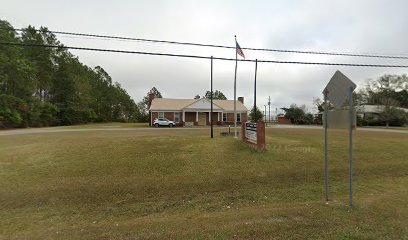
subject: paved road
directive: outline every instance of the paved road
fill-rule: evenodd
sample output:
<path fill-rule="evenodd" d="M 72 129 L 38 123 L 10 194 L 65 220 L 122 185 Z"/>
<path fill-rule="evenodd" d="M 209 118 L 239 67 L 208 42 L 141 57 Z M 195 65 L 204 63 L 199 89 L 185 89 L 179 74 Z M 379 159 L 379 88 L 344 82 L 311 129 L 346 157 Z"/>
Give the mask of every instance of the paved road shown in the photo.
<path fill-rule="evenodd" d="M 361 127 L 356 129 L 358 130 L 356 131 L 365 131 L 380 132 L 399 133 L 403 133 L 408 134 L 408 130 L 389 129 L 377 128 L 367 128 Z M 295 128 L 302 129 L 323 129 L 323 127 L 322 126 L 298 125 L 274 125 L 270 127 L 272 128 L 276 128 L 291 129 Z"/>
<path fill-rule="evenodd" d="M 71 132 L 76 132 L 97 131 L 151 131 L 172 130 L 176 131 L 185 130 L 196 130 L 211 129 L 208 127 L 186 127 L 182 128 L 178 127 L 171 128 L 165 127 L 156 128 L 152 127 L 129 128 L 117 126 L 103 126 L 96 128 L 62 128 L 58 127 L 42 128 L 30 128 L 20 129 L 4 130 L 0 130 L 0 136 L 9 135 L 37 134 L 42 133 L 48 133 Z M 228 129 L 228 127 L 220 127 L 218 126 L 214 129 Z M 240 131 L 238 127 L 236 131 Z M 231 132 L 234 130 L 231 128 Z"/>
<path fill-rule="evenodd" d="M 101 126 L 103 127 L 95 128 L 71 129 L 55 127 L 53 128 L 38 128 L 22 129 L 4 130 L 0 131 L 0 136 L 15 135 L 31 134 L 48 133 L 71 132 L 98 131 L 159 131 L 163 129 L 170 130 L 180 131 L 181 130 L 196 130 L 209 129 L 209 127 L 200 127 L 178 128 L 130 128 L 114 126 Z M 268 128 L 291 129 L 322 129 L 322 126 L 317 126 L 287 125 L 274 125 L 266 127 Z M 358 131 L 386 132 L 393 133 L 403 133 L 408 134 L 408 130 L 383 129 L 379 128 L 357 128 Z M 216 126 L 217 129 L 221 128 L 227 130 L 229 127 L 220 127 Z M 233 128 L 230 129 L 233 131 Z"/>

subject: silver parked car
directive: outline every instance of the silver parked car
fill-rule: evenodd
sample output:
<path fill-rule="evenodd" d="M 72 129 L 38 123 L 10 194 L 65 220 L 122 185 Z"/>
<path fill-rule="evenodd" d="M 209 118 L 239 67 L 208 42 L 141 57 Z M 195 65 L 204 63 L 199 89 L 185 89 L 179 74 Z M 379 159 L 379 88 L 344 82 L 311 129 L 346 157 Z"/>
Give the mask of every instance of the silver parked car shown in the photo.
<path fill-rule="evenodd" d="M 153 123 L 155 127 L 164 126 L 172 127 L 176 125 L 175 124 L 174 121 L 171 121 L 165 118 L 158 118 L 158 119 L 156 118 Z"/>

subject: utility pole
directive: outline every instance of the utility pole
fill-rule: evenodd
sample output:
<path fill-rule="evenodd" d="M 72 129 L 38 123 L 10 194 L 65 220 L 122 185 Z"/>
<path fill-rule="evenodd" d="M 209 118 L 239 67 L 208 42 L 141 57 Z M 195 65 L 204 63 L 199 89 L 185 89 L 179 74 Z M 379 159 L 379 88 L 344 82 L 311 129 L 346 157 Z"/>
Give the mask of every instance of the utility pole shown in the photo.
<path fill-rule="evenodd" d="M 211 56 L 211 91 L 210 89 L 211 93 L 211 110 L 210 117 L 211 133 L 211 138 L 213 138 L 213 56 Z"/>
<path fill-rule="evenodd" d="M 271 104 L 270 95 L 269 98 L 268 102 L 269 108 L 269 123 L 271 120 Z"/>
<path fill-rule="evenodd" d="M 325 143 L 324 149 L 325 167 L 325 199 L 327 203 L 329 201 L 328 192 L 328 136 L 327 132 L 328 124 L 327 119 L 328 109 L 329 109 L 327 105 L 327 97 L 328 91 L 326 90 L 324 90 L 324 145 Z"/>
<path fill-rule="evenodd" d="M 253 118 L 254 116 L 253 122 L 256 122 L 257 116 L 256 117 L 257 112 L 256 105 L 256 88 L 257 72 L 257 67 L 258 61 L 256 58 L 255 69 L 255 73 L 254 88 L 254 114 Z"/>
<path fill-rule="evenodd" d="M 352 209 L 353 205 L 352 199 L 352 195 L 353 169 L 353 143 L 352 139 L 353 121 L 353 99 L 352 94 L 354 90 L 355 87 L 350 87 L 349 96 L 349 115 L 350 119 L 349 128 L 349 167 L 350 165 L 349 174 L 349 205 Z"/>
<path fill-rule="evenodd" d="M 266 122 L 267 119 L 266 115 L 267 117 L 266 105 L 264 105 L 264 110 L 265 108 L 264 115 L 264 121 Z"/>

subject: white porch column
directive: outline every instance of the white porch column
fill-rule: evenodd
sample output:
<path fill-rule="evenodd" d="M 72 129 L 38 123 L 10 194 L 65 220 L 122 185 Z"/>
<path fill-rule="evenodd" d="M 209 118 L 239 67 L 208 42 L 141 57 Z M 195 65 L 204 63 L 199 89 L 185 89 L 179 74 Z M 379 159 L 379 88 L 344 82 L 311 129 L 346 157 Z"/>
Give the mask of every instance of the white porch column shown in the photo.
<path fill-rule="evenodd" d="M 209 115 L 208 120 L 211 124 L 211 112 L 209 112 Z"/>
<path fill-rule="evenodd" d="M 218 112 L 217 115 L 217 121 L 220 121 L 220 112 Z"/>
<path fill-rule="evenodd" d="M 182 121 L 185 122 L 185 111 L 183 109 L 182 114 Z"/>
<path fill-rule="evenodd" d="M 196 111 L 196 122 L 198 122 L 198 111 Z"/>

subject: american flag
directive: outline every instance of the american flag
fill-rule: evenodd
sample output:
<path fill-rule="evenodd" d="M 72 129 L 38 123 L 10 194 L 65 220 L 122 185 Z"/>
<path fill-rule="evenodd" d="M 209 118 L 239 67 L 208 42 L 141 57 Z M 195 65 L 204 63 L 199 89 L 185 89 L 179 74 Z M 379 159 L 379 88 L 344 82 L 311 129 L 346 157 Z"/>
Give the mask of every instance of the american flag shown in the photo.
<path fill-rule="evenodd" d="M 240 46 L 236 40 L 236 50 L 237 54 L 238 54 L 244 58 L 245 60 L 245 56 Z"/>

